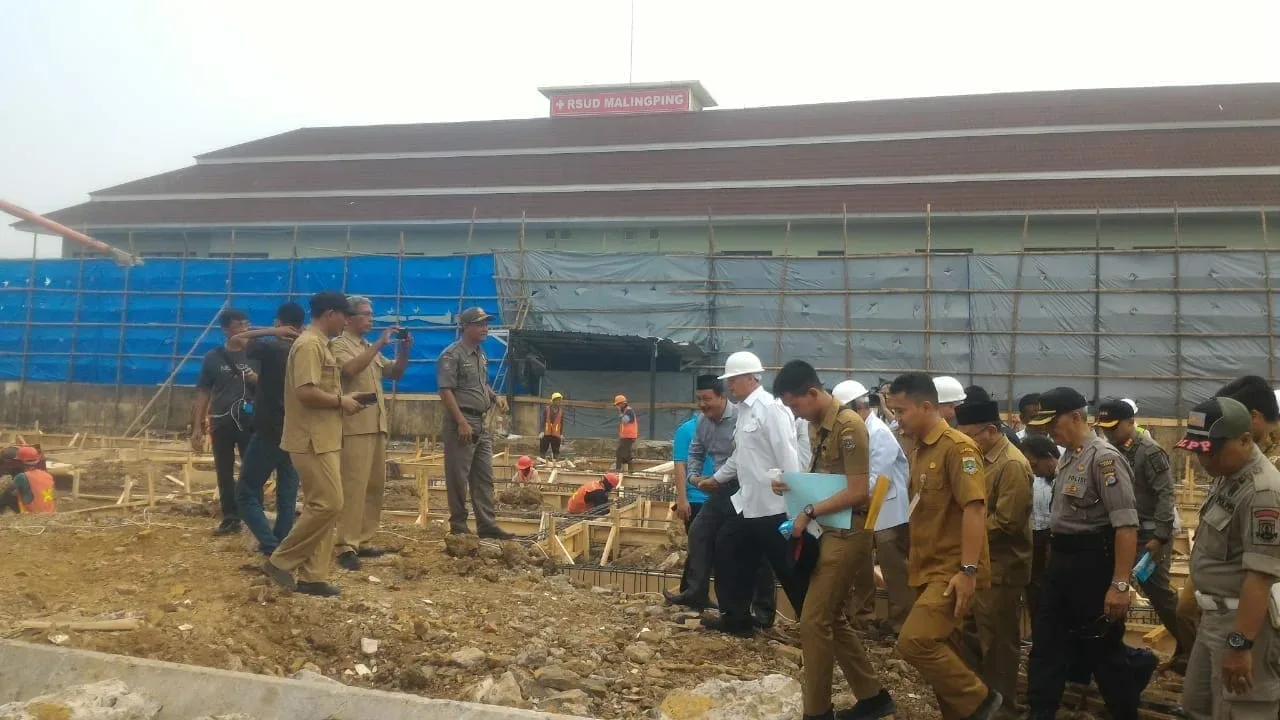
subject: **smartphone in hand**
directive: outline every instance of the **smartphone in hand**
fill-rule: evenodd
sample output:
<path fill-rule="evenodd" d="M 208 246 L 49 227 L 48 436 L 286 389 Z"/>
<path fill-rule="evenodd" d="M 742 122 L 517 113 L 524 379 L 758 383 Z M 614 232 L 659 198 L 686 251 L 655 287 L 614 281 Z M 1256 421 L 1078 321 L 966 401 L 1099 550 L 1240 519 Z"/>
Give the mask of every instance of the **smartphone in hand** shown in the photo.
<path fill-rule="evenodd" d="M 396 339 L 401 340 L 408 339 L 409 335 L 409 330 L 406 328 L 401 328 L 396 331 L 395 335 Z"/>
<path fill-rule="evenodd" d="M 365 393 L 358 393 L 354 395 L 355 399 L 362 405 L 374 405 L 377 401 L 377 396 L 376 392 L 367 392 Z"/>

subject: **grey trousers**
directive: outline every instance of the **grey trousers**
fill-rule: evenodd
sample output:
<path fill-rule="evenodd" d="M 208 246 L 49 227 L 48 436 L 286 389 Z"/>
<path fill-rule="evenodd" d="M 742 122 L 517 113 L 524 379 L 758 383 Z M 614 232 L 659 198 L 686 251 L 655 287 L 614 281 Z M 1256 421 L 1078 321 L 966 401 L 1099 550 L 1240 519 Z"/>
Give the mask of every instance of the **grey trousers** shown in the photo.
<path fill-rule="evenodd" d="M 467 500 L 469 492 L 476 519 L 477 532 L 484 534 L 499 531 L 494 514 L 494 483 L 492 467 L 492 439 L 484 425 L 483 417 L 468 416 L 473 433 L 472 439 L 464 442 L 458 438 L 458 425 L 454 419 L 446 414 L 442 427 L 442 435 L 447 493 L 450 513 L 449 523 L 451 532 L 458 534 L 470 532 L 467 523 Z"/>
<path fill-rule="evenodd" d="M 1228 695 L 1224 693 L 1221 672 L 1222 655 L 1226 650 L 1226 636 L 1233 630 L 1237 610 L 1215 610 L 1203 612 L 1183 683 L 1183 708 L 1189 720 L 1275 720 L 1280 712 L 1280 636 L 1267 617 L 1253 647 L 1253 690 L 1248 695 Z"/>
<path fill-rule="evenodd" d="M 1186 661 L 1195 637 L 1184 637 L 1180 635 L 1180 628 L 1177 618 L 1178 595 L 1170 586 L 1171 548 L 1166 546 L 1162 550 L 1162 555 L 1154 570 L 1145 582 L 1140 582 L 1139 586 L 1157 615 L 1160 621 L 1177 643 L 1173 659 Z M 1146 551 L 1141 548 L 1150 540 L 1150 536 L 1139 536 L 1139 558 Z"/>

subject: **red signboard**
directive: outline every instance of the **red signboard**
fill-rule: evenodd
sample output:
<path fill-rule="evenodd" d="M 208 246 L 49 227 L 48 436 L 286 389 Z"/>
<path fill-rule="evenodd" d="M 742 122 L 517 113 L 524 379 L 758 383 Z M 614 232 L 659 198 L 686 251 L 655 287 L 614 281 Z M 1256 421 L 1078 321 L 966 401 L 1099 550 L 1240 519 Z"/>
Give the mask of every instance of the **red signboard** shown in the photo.
<path fill-rule="evenodd" d="M 551 95 L 551 113 L 552 117 L 612 115 L 652 113 L 683 112 L 692 110 L 691 95 L 687 88 L 652 89 Z"/>

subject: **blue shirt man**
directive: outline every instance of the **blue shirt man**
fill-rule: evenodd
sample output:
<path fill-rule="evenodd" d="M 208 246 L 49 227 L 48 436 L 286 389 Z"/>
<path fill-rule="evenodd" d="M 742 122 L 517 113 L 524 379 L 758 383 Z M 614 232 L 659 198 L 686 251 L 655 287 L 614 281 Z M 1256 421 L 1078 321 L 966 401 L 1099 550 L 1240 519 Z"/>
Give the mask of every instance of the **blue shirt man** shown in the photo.
<path fill-rule="evenodd" d="M 696 427 L 701 413 L 695 413 L 692 417 L 678 427 L 673 438 L 672 457 L 674 462 L 687 463 L 689 459 L 689 451 L 695 437 Z M 686 495 L 689 505 L 699 505 L 705 502 L 708 496 L 694 484 L 686 483 Z M 704 458 L 703 466 L 696 474 L 700 476 L 712 475 L 715 470 L 714 460 L 708 453 Z"/>

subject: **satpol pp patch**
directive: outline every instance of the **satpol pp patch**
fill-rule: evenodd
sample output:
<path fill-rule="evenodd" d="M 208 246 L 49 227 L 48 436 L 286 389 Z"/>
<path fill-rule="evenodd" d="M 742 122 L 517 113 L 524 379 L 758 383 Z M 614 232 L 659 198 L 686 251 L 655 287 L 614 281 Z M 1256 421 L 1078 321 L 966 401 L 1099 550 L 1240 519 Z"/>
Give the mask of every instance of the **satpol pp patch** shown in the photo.
<path fill-rule="evenodd" d="M 977 473 L 978 469 L 978 464 L 976 458 L 964 457 L 961 464 L 962 470 L 965 474 L 973 475 Z"/>
<path fill-rule="evenodd" d="M 842 448 L 846 451 L 851 451 L 855 449 L 856 445 L 853 437 L 849 436 L 842 437 Z"/>
<path fill-rule="evenodd" d="M 1277 525 L 1280 520 L 1280 510 L 1268 508 L 1254 510 L 1252 524 L 1253 541 L 1258 544 L 1267 545 L 1280 545 L 1280 533 L 1277 529 Z"/>

